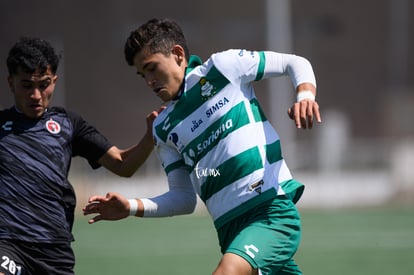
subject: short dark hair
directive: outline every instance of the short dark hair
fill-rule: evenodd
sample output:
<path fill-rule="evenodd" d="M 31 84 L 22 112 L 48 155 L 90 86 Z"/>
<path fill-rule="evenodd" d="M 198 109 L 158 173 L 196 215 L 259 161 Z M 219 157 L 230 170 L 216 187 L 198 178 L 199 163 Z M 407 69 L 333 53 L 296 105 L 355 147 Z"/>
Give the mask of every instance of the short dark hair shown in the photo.
<path fill-rule="evenodd" d="M 186 41 L 182 30 L 176 21 L 169 19 L 161 19 L 153 18 L 142 25 L 136 30 L 131 32 L 125 44 L 124 52 L 127 63 L 131 66 L 133 65 L 133 61 L 136 54 L 145 48 L 149 49 L 151 53 L 161 53 L 167 56 L 170 54 L 174 45 L 180 45 L 184 50 L 186 59 L 189 60 L 189 53 Z"/>
<path fill-rule="evenodd" d="M 41 73 L 45 73 L 49 67 L 54 75 L 56 74 L 61 56 L 56 54 L 54 49 L 49 42 L 39 38 L 21 37 L 14 45 L 10 50 L 8 55 L 7 62 L 8 71 L 10 75 L 16 74 L 19 67 L 24 71 L 28 73 L 34 73 L 37 69 Z"/>

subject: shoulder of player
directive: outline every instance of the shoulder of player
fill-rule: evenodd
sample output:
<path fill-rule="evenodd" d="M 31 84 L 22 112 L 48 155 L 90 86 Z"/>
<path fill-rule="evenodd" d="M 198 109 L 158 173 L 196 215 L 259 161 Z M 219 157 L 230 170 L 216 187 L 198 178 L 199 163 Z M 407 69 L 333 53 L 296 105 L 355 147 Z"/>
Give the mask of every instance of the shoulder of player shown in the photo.
<path fill-rule="evenodd" d="M 83 119 L 83 117 L 82 116 L 75 112 L 60 106 L 53 106 L 48 109 L 48 115 L 43 119 L 48 119 L 59 118 L 57 117 L 63 118 L 66 120 L 70 121 L 72 125 L 78 126 L 83 125 L 88 123 Z"/>
<path fill-rule="evenodd" d="M 223 51 L 212 54 L 208 61 L 206 62 L 207 66 L 213 66 L 217 68 L 222 74 L 226 75 L 229 73 L 231 76 L 233 72 L 239 73 L 242 68 L 248 68 L 260 60 L 254 57 L 257 56 L 257 51 L 254 51 L 242 49 L 231 49 Z"/>
<path fill-rule="evenodd" d="M 173 110 L 176 103 L 175 101 L 172 101 L 167 104 L 165 109 L 160 113 L 158 115 L 155 119 L 153 123 L 154 126 L 161 124 L 168 116 Z"/>
<path fill-rule="evenodd" d="M 0 110 L 0 121 L 4 121 L 13 120 L 16 118 L 21 116 L 21 114 L 17 112 L 17 111 L 14 106 L 10 108 Z"/>
<path fill-rule="evenodd" d="M 0 110 L 0 119 L 10 114 L 11 113 L 11 109 L 4 109 Z"/>
<path fill-rule="evenodd" d="M 214 63 L 219 62 L 225 62 L 229 60 L 242 57 L 246 55 L 246 53 L 248 53 L 252 52 L 245 49 L 229 49 L 227 50 L 226 50 L 218 52 L 215 53 L 210 56 L 210 59 L 212 59 Z"/>
<path fill-rule="evenodd" d="M 0 121 L 2 125 L 4 123 L 2 122 L 9 120 L 13 117 L 14 117 L 13 112 L 12 113 L 11 109 L 2 109 L 4 110 L 0 110 Z"/>

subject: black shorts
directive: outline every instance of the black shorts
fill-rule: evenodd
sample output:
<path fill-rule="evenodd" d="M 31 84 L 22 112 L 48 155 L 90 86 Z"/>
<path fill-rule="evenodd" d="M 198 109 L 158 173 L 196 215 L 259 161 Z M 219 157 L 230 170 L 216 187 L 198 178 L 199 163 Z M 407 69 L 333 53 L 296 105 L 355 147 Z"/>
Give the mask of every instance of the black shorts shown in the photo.
<path fill-rule="evenodd" d="M 64 244 L 42 244 L 22 242 L 11 240 L 0 240 L 0 274 L 11 275 L 36 275 L 40 274 L 67 275 L 74 275 L 74 270 L 75 258 L 70 243 Z"/>

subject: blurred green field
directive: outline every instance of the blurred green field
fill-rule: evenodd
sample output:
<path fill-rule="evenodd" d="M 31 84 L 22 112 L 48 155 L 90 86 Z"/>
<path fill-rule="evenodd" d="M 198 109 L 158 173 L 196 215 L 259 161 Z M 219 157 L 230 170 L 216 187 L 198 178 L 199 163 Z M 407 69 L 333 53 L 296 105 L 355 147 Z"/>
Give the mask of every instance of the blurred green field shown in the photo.
<path fill-rule="evenodd" d="M 75 223 L 74 232 L 76 240 L 73 245 L 76 254 L 77 264 L 75 270 L 77 275 L 112 274 L 176 274 L 185 275 L 211 274 L 221 256 L 212 222 L 208 216 L 189 216 L 155 219 L 130 219 L 114 222 L 101 222 L 89 226 L 85 217 L 78 217 Z M 296 260 L 305 275 L 322 275 L 326 274 L 345 275 L 390 275 L 414 275 L 414 208 L 406 207 L 389 207 L 377 209 L 319 210 L 301 210 L 303 225 L 303 237 L 301 246 L 296 256 Z"/>

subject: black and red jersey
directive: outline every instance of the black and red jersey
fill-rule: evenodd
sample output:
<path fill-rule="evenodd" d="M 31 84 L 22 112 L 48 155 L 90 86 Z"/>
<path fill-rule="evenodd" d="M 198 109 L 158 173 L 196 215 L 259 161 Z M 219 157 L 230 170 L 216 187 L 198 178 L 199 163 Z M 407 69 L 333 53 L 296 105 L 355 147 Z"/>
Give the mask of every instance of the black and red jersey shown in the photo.
<path fill-rule="evenodd" d="M 79 156 L 86 158 L 94 170 L 99 167 L 97 161 L 111 146 L 107 139 L 94 127 L 89 124 L 79 115 L 59 107 L 52 107 L 38 119 L 30 119 L 13 108 L 0 111 L 0 239 L 7 239 L 40 243 L 56 243 L 73 241 L 72 229 L 76 199 L 73 188 L 68 180 L 68 175 L 72 157 Z"/>

